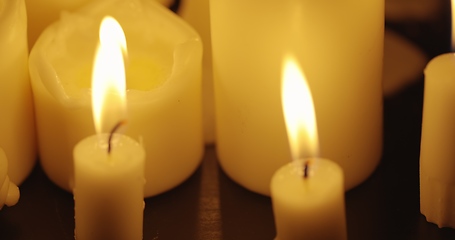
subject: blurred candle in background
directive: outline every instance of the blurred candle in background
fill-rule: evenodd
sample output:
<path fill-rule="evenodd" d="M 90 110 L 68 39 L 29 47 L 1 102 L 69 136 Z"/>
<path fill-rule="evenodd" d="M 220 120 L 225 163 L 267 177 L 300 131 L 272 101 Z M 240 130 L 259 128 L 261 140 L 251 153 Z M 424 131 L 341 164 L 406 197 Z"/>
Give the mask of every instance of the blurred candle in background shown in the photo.
<path fill-rule="evenodd" d="M 126 91 L 125 74 L 123 58 L 127 51 L 127 43 L 122 28 L 114 18 L 107 16 L 102 19 L 100 27 L 100 41 L 96 52 L 92 77 L 92 101 L 93 117 L 97 134 L 84 139 L 75 146 L 74 151 L 75 186 L 74 190 L 75 212 L 75 238 L 82 240 L 116 239 L 121 240 L 127 239 L 136 240 L 142 239 L 143 214 L 144 206 L 144 175 L 145 151 L 136 141 L 122 134 L 114 134 L 118 126 L 126 120 Z"/>
<path fill-rule="evenodd" d="M 17 184 L 21 184 L 31 171 L 36 161 L 37 156 L 32 93 L 29 79 L 28 66 L 27 29 L 25 4 L 23 0 L 0 0 L 0 52 L 2 57 L 0 61 L 0 145 L 4 150 L 9 160 L 8 171 L 11 181 Z"/>
<path fill-rule="evenodd" d="M 63 15 L 61 19 L 46 29 L 36 43 L 30 55 L 30 71 L 35 100 L 41 163 L 45 172 L 54 183 L 67 190 L 72 190 L 71 182 L 73 173 L 72 152 L 74 145 L 82 139 L 95 133 L 92 122 L 90 100 L 90 74 L 92 66 L 92 60 L 98 39 L 98 24 L 103 16 L 108 15 L 114 16 L 122 26 L 128 41 L 128 60 L 126 66 L 128 118 L 128 127 L 124 134 L 143 143 L 146 152 L 145 189 L 145 196 L 152 196 L 168 190 L 183 182 L 195 171 L 202 159 L 204 147 L 202 128 L 201 83 L 202 46 L 198 34 L 178 16 L 154 1 L 144 0 L 111 0 L 109 1 L 96 1 L 74 13 Z"/>
<path fill-rule="evenodd" d="M 29 49 L 31 49 L 41 33 L 46 27 L 55 21 L 57 21 L 60 17 L 61 12 L 64 11 L 72 12 L 89 3 L 93 1 L 89 0 L 74 0 L 70 1 L 54 0 L 25 0 L 27 7 L 28 31 L 28 43 Z M 169 7 L 173 0 L 153 0 L 163 4 Z"/>
<path fill-rule="evenodd" d="M 422 214 L 426 217 L 427 221 L 435 223 L 440 227 L 448 227 L 455 228 L 455 175 L 453 171 L 455 168 L 455 149 L 453 145 L 455 140 L 455 52 L 440 55 L 431 60 L 425 68 L 425 82 L 422 125 L 420 159 L 420 209 Z M 455 32 L 452 28 L 452 51 L 455 48 Z M 452 1 L 452 13 L 453 15 L 455 5 L 453 0 Z M 452 15 L 452 27 L 455 28 L 454 21 L 454 16 Z"/>
<path fill-rule="evenodd" d="M 290 146 L 292 161 L 277 170 L 271 179 L 271 194 L 277 234 L 276 240 L 290 240 L 305 239 L 314 240 L 347 239 L 344 199 L 343 171 L 337 164 L 327 159 L 318 158 L 318 131 L 311 93 L 305 78 L 296 61 L 291 55 L 287 55 L 283 61 L 282 94 L 283 110 Z"/>
<path fill-rule="evenodd" d="M 315 109 L 318 120 L 321 155 L 334 161 L 341 166 L 345 174 L 345 189 L 350 189 L 362 183 L 374 170 L 380 161 L 382 149 L 382 66 L 384 31 L 384 0 L 310 1 L 261 1 L 259 8 L 257 2 L 238 0 L 210 0 L 214 83 L 215 87 L 217 151 L 221 166 L 228 176 L 241 185 L 255 192 L 270 195 L 270 180 L 274 172 L 289 159 L 284 123 L 281 117 L 280 84 L 280 69 L 282 56 L 286 49 L 291 48 L 305 70 L 314 99 Z"/>
<path fill-rule="evenodd" d="M 18 202 L 20 195 L 19 189 L 18 188 L 14 183 L 10 181 L 10 179 L 8 175 L 8 160 L 2 148 L 0 148 L 0 209 L 2 209 L 4 205 L 8 206 L 12 206 L 16 204 Z"/>
<path fill-rule="evenodd" d="M 202 87 L 203 114 L 204 136 L 205 143 L 210 144 L 215 142 L 215 120 L 214 97 L 212 63 L 211 39 L 210 24 L 210 17 L 209 0 L 182 0 L 179 9 L 179 15 L 187 22 L 194 27 L 201 37 L 203 45 L 203 56 Z"/>
<path fill-rule="evenodd" d="M 54 0 L 25 0 L 27 8 L 27 15 L 28 29 L 27 33 L 28 37 L 28 45 L 30 50 L 39 36 L 44 29 L 53 22 L 59 19 L 61 11 L 73 11 L 87 3 L 91 2 L 91 0 L 74 0 L 70 1 Z"/>

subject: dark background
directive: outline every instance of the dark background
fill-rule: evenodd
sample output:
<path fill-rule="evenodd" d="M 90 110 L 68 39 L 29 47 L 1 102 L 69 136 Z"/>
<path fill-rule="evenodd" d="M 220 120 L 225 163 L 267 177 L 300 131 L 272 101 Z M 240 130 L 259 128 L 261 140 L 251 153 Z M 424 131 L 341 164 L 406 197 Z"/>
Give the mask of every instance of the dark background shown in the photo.
<path fill-rule="evenodd" d="M 419 209 L 419 159 L 421 120 L 423 96 L 423 73 L 413 83 L 397 94 L 384 98 L 384 146 L 383 157 L 377 169 L 369 179 L 358 187 L 346 193 L 346 203 L 348 236 L 350 240 L 379 239 L 455 239 L 455 230 L 447 228 L 440 229 L 435 225 L 427 222 Z M 171 191 L 146 200 L 146 206 L 144 214 L 144 239 L 233 239 L 238 240 L 273 239 L 275 235 L 274 223 L 270 199 L 266 197 L 247 191 L 229 179 L 218 166 L 215 147 L 208 146 L 201 166 L 187 181 Z M 50 182 L 38 164 L 31 175 L 21 186 L 21 199 L 16 206 L 3 208 L 0 212 L 0 240 L 61 240 L 74 238 L 74 205 L 72 195 L 60 189 Z M 387 29 L 399 32 L 406 38 L 419 46 L 430 58 L 450 50 L 450 17 L 447 3 L 435 18 L 423 21 L 415 20 L 395 22 L 386 22 Z"/>

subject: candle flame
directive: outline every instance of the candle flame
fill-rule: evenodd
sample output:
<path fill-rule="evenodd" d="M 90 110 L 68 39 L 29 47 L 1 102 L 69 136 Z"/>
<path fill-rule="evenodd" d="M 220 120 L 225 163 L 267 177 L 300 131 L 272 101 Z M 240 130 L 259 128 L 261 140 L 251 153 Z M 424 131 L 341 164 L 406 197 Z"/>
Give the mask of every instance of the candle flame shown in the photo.
<path fill-rule="evenodd" d="M 109 132 L 116 124 L 126 118 L 126 93 L 125 70 L 124 62 L 123 58 L 127 51 L 126 39 L 121 26 L 113 17 L 107 16 L 102 20 L 100 27 L 99 36 L 100 41 L 95 54 L 92 78 L 92 107 L 95 129 L 97 133 Z"/>
<path fill-rule="evenodd" d="M 316 119 L 313 101 L 310 89 L 302 71 L 298 65 L 297 61 L 291 55 L 287 55 L 283 62 L 282 85 L 282 98 L 283 110 L 292 156 L 293 160 L 302 159 L 312 157 L 317 157 L 318 153 L 318 137 Z"/>

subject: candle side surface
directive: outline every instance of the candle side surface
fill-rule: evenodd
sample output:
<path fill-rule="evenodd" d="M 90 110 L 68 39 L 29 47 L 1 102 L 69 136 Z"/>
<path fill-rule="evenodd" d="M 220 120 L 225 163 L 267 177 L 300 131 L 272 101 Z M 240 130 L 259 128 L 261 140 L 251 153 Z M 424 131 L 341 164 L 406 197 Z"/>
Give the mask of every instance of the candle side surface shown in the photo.
<path fill-rule="evenodd" d="M 0 18 L 0 51 L 4 57 L 0 62 L 0 110 L 2 114 L 0 121 L 0 145 L 4 150 L 9 159 L 8 172 L 12 182 L 18 184 L 22 183 L 31 171 L 36 161 L 37 157 L 33 102 L 28 70 L 28 54 L 26 28 L 27 30 L 25 5 L 23 0 L 16 0 L 12 1 L 1 1 Z"/>
<path fill-rule="evenodd" d="M 110 154 L 107 153 L 107 144 L 108 134 L 103 134 L 100 143 L 100 137 L 96 135 L 91 136 L 78 143 L 74 149 L 75 189 L 74 188 L 75 210 L 76 239 L 88 240 L 93 239 L 119 239 L 142 239 L 144 200 L 144 179 L 145 151 L 136 141 L 123 135 L 115 134 L 112 143 L 112 150 Z"/>
<path fill-rule="evenodd" d="M 426 216 L 427 221 L 435 223 L 440 227 L 450 227 L 455 228 L 455 177 L 452 170 L 455 169 L 455 150 L 452 143 L 455 142 L 455 127 L 453 124 L 455 121 L 455 111 L 453 110 L 455 105 L 455 53 L 448 53 L 436 57 L 430 61 L 425 69 L 425 83 L 420 156 L 420 209 L 422 214 Z"/>
<path fill-rule="evenodd" d="M 318 159 L 319 162 L 314 174 L 305 179 L 296 168 L 296 163 L 290 163 L 280 168 L 274 175 L 271 182 L 271 194 L 276 226 L 277 234 L 276 240 L 320 239 L 347 239 L 344 197 L 343 174 L 342 169 L 332 161 L 324 159 Z"/>

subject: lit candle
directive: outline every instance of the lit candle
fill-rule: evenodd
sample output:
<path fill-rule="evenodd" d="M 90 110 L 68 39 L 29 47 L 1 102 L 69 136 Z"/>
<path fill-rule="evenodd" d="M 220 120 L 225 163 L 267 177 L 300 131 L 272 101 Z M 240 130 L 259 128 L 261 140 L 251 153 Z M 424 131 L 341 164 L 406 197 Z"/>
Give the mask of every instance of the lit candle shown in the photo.
<path fill-rule="evenodd" d="M 277 233 L 276 240 L 323 239 L 347 239 L 344 200 L 343 171 L 337 164 L 327 159 L 317 158 L 318 140 L 316 119 L 310 90 L 295 60 L 288 56 L 285 60 L 282 91 L 283 109 L 290 145 L 293 162 L 278 169 L 273 176 L 271 183 L 271 194 Z"/>
<path fill-rule="evenodd" d="M 28 37 L 29 47 L 32 48 L 35 42 L 43 30 L 49 25 L 55 21 L 59 19 L 60 14 L 64 11 L 72 12 L 82 7 L 92 0 L 74 0 L 70 1 L 54 0 L 25 0 L 27 7 L 28 31 Z M 155 0 L 169 7 L 172 2 L 172 0 Z"/>
<path fill-rule="evenodd" d="M 61 20 L 46 29 L 36 43 L 30 55 L 30 72 L 35 104 L 41 163 L 46 174 L 53 182 L 67 190 L 72 190 L 70 181 L 73 175 L 72 150 L 75 144 L 83 138 L 94 134 L 89 96 L 91 64 L 97 41 L 97 30 L 100 19 L 107 14 L 115 17 L 123 27 L 128 43 L 128 59 L 126 67 L 128 106 L 128 127 L 124 133 L 135 139 L 140 139 L 146 151 L 145 196 L 152 196 L 173 188 L 188 178 L 197 168 L 202 158 L 204 147 L 202 128 L 201 97 L 201 79 L 202 45 L 199 37 L 195 31 L 179 17 L 154 1 L 144 0 L 112 0 L 108 1 L 95 1 L 80 11 L 62 16 Z"/>
<path fill-rule="evenodd" d="M 429 62 L 425 70 L 425 84 L 422 125 L 420 159 L 420 209 L 422 214 L 426 216 L 427 221 L 435 223 L 440 227 L 450 227 L 455 228 L 455 175 L 453 171 L 455 168 L 455 149 L 453 145 L 455 142 L 455 99 L 454 95 L 455 89 L 455 53 L 448 53 L 436 57 Z M 452 41 L 455 41 L 455 32 L 452 28 Z M 453 42 L 451 46 L 455 49 L 455 45 Z M 452 8 L 454 8 L 454 1 L 452 1 Z M 455 27 L 454 22 L 451 26 Z"/>
<path fill-rule="evenodd" d="M 8 206 L 12 206 L 16 204 L 18 202 L 20 194 L 18 187 L 12 182 L 11 182 L 9 177 L 8 174 L 8 160 L 2 148 L 0 148 L 0 209 L 2 209 L 4 205 Z"/>
<path fill-rule="evenodd" d="M 145 151 L 136 141 L 124 135 L 118 134 L 113 134 L 119 125 L 113 122 L 121 123 L 125 116 L 125 97 L 126 93 L 123 58 L 123 51 L 126 47 L 126 42 L 121 27 L 116 20 L 111 17 L 104 17 L 100 27 L 100 44 L 96 52 L 92 81 L 92 94 L 93 116 L 98 134 L 85 138 L 74 147 L 75 186 L 74 190 L 75 210 L 75 231 L 76 239 L 80 240 L 119 239 L 142 239 L 143 214 L 144 204 L 144 177 Z M 102 133 L 109 128 L 113 129 L 111 133 Z"/>
<path fill-rule="evenodd" d="M 14 183 L 19 184 L 26 178 L 33 168 L 37 158 L 32 92 L 31 92 L 28 68 L 28 60 L 26 13 L 25 5 L 23 0 L 0 0 L 0 52 L 2 56 L 0 63 L 0 144 L 8 156 L 9 162 L 9 176 Z"/>
<path fill-rule="evenodd" d="M 270 194 L 269 186 L 272 175 L 290 157 L 286 144 L 285 127 L 280 112 L 280 65 L 283 52 L 291 45 L 295 54 L 303 65 L 314 97 L 315 108 L 318 118 L 320 146 L 321 154 L 335 161 L 342 167 L 345 174 L 345 189 L 350 189 L 358 185 L 370 176 L 380 161 L 382 152 L 382 72 L 384 29 L 384 0 L 348 0 L 344 1 L 332 0 L 323 1 L 305 0 L 263 1 L 258 5 L 257 1 L 234 0 L 212 0 L 210 4 L 216 119 L 217 152 L 221 167 L 234 181 L 251 190 L 266 195 Z"/>

